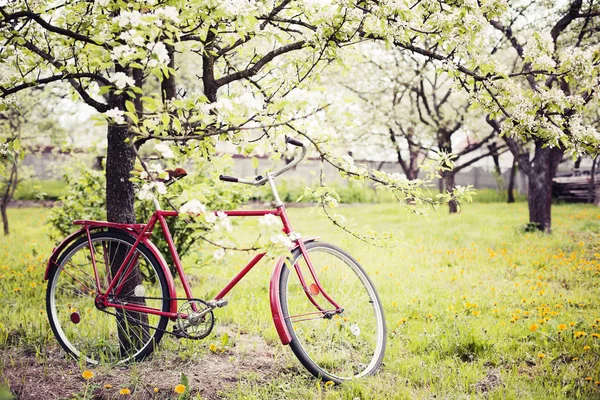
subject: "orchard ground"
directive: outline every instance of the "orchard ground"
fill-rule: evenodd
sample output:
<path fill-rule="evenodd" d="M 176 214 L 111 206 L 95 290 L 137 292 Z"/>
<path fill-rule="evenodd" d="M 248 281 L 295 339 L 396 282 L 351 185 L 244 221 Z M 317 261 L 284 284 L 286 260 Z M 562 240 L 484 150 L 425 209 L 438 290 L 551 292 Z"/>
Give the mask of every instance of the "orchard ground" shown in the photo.
<path fill-rule="evenodd" d="M 600 208 L 586 205 L 554 205 L 552 235 L 523 231 L 527 216 L 527 204 L 468 204 L 459 215 L 447 215 L 445 209 L 426 217 L 413 216 L 394 204 L 352 206 L 340 208 L 353 230 L 397 230 L 398 246 L 380 249 L 360 242 L 332 226 L 316 209 L 290 208 L 292 226 L 305 237 L 317 236 L 348 250 L 362 263 L 373 280 L 384 304 L 388 328 L 388 346 L 382 369 L 377 375 L 337 387 L 322 384 L 308 374 L 287 347 L 280 345 L 270 317 L 268 285 L 272 264 L 264 261 L 228 296 L 229 305 L 215 312 L 217 323 L 212 335 L 202 341 L 178 340 L 166 336 L 152 359 L 122 368 L 98 367 L 90 370 L 94 375 L 87 381 L 81 374 L 90 367 L 66 358 L 50 331 L 45 312 L 45 284 L 43 277 L 46 259 L 55 243 L 48 238 L 44 223 L 48 209 L 10 209 L 12 234 L 0 240 L 0 387 L 0 398 L 8 397 L 7 385 L 19 399 L 50 398 L 179 398 L 175 390 L 183 373 L 188 379 L 188 398 L 305 398 L 348 399 L 411 398 L 600 398 L 600 305 L 598 301 L 600 274 Z M 209 268 L 198 269 L 189 264 L 185 269 L 192 277 L 196 297 L 211 298 L 250 257 L 246 254 L 229 255 Z M 242 231 L 251 232 L 256 220 L 249 220 Z M 126 388 L 131 394 L 119 394 Z"/>

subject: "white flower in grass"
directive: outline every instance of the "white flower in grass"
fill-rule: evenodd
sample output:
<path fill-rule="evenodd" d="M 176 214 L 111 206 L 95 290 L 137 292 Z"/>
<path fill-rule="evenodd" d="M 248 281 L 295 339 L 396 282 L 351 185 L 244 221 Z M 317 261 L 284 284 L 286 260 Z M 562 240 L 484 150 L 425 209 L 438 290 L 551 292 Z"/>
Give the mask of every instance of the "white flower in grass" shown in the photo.
<path fill-rule="evenodd" d="M 217 259 L 218 260 L 223 259 L 225 255 L 225 250 L 221 248 L 215 250 L 213 254 L 213 258 Z"/>
<path fill-rule="evenodd" d="M 117 124 L 124 124 L 125 120 L 123 112 L 117 108 L 113 108 L 113 109 L 106 111 L 104 114 L 106 117 L 112 120 Z"/>
<path fill-rule="evenodd" d="M 184 204 L 180 209 L 180 213 L 185 213 L 197 215 L 201 214 L 206 212 L 206 206 L 199 201 L 199 200 L 194 199 Z"/>
<path fill-rule="evenodd" d="M 210 223 L 214 223 L 217 219 L 217 216 L 212 212 L 205 214 L 205 218 L 206 222 Z"/>
<path fill-rule="evenodd" d="M 155 150 L 159 152 L 162 156 L 164 158 L 174 158 L 174 154 L 170 147 L 167 143 L 162 142 L 155 145 Z"/>
<path fill-rule="evenodd" d="M 113 82 L 117 88 L 122 89 L 128 86 L 135 86 L 135 82 L 134 79 L 126 75 L 125 73 L 121 72 L 116 72 L 112 77 Z"/>
<path fill-rule="evenodd" d="M 275 215 L 271 214 L 268 214 L 264 216 L 259 218 L 258 220 L 259 224 L 267 226 L 271 226 L 276 224 L 278 223 L 278 219 Z"/>

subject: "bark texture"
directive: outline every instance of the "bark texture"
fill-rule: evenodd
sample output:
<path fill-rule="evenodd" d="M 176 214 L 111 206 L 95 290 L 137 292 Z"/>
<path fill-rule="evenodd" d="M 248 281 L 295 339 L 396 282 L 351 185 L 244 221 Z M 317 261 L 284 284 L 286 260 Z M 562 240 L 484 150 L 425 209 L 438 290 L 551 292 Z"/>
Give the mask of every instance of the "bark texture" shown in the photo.
<path fill-rule="evenodd" d="M 552 180 L 555 175 L 558 165 L 562 158 L 564 153 L 562 149 L 556 148 L 544 147 L 541 141 L 536 141 L 535 155 L 531 167 L 532 173 L 528 174 L 529 186 L 528 201 L 530 221 L 530 226 L 539 230 L 549 233 L 551 229 Z"/>

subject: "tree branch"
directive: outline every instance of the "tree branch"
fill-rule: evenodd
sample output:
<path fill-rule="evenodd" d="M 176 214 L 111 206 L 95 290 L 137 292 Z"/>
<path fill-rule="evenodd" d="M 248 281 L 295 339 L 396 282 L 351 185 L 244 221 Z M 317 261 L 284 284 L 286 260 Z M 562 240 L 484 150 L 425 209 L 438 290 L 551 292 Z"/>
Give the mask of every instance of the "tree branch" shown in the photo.
<path fill-rule="evenodd" d="M 286 45 L 271 51 L 264 56 L 250 67 L 244 70 L 236 72 L 220 78 L 215 81 L 217 88 L 238 80 L 247 78 L 255 75 L 268 63 L 278 56 L 289 52 L 303 48 L 307 41 L 300 41 Z"/>
<path fill-rule="evenodd" d="M 33 20 L 48 31 L 69 37 L 75 40 L 82 41 L 89 44 L 110 48 L 107 44 L 99 44 L 89 37 L 66 29 L 55 26 L 47 22 L 38 14 L 28 11 L 21 11 L 10 14 L 6 13 L 2 7 L 0 9 L 5 21 L 18 20 L 24 18 Z"/>

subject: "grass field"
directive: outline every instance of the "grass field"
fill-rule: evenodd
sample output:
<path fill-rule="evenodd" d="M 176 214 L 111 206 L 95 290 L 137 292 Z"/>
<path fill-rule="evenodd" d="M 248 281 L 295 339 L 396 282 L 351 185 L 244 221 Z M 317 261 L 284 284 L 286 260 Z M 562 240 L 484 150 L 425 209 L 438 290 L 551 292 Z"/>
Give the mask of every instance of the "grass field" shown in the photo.
<path fill-rule="evenodd" d="M 120 386 L 130 388 L 133 397 L 144 398 L 142 387 L 157 384 L 141 370 L 167 368 L 187 375 L 199 366 L 209 368 L 216 359 L 226 367 L 214 377 L 227 384 L 218 393 L 218 398 L 325 398 L 329 399 L 380 398 L 550 398 L 600 398 L 600 306 L 598 302 L 600 209 L 592 206 L 562 205 L 553 207 L 553 235 L 523 232 L 527 217 L 526 203 L 513 204 L 492 203 L 467 205 L 459 215 L 447 216 L 445 211 L 425 217 L 412 216 L 392 204 L 340 208 L 354 230 L 396 230 L 398 246 L 379 249 L 362 243 L 332 226 L 316 211 L 309 208 L 290 208 L 292 224 L 305 237 L 316 236 L 347 249 L 361 262 L 373 280 L 384 304 L 388 329 L 388 345 L 383 368 L 378 375 L 333 388 L 319 383 L 305 372 L 289 350 L 279 344 L 270 317 L 268 294 L 269 264 L 255 270 L 227 297 L 231 305 L 215 312 L 218 325 L 227 329 L 227 337 L 221 328 L 202 342 L 164 340 L 154 359 L 119 371 L 119 380 L 101 368 L 96 369 L 93 384 L 100 398 L 118 398 Z M 45 262 L 54 244 L 47 238 L 44 226 L 46 209 L 14 209 L 10 211 L 12 236 L 0 240 L 0 348 L 6 354 L 22 354 L 35 359 L 37 365 L 49 365 L 51 357 L 62 357 L 45 317 L 45 284 L 43 277 Z M 249 257 L 245 255 L 235 255 L 206 269 L 185 268 L 194 276 L 195 294 L 203 299 L 215 294 Z M 246 337 L 260 337 L 270 350 L 267 364 L 253 370 L 235 370 L 241 359 L 258 357 L 263 348 L 246 342 Z M 70 361 L 76 384 L 68 397 L 85 396 L 88 383 L 79 376 L 86 367 Z M 4 357 L 0 366 L 5 385 L 17 385 L 7 377 L 12 363 Z M 189 398 L 209 397 L 200 383 L 191 384 Z M 159 392 L 177 398 L 172 388 L 178 383 L 164 380 Z M 224 351 L 213 352 L 216 344 Z"/>

